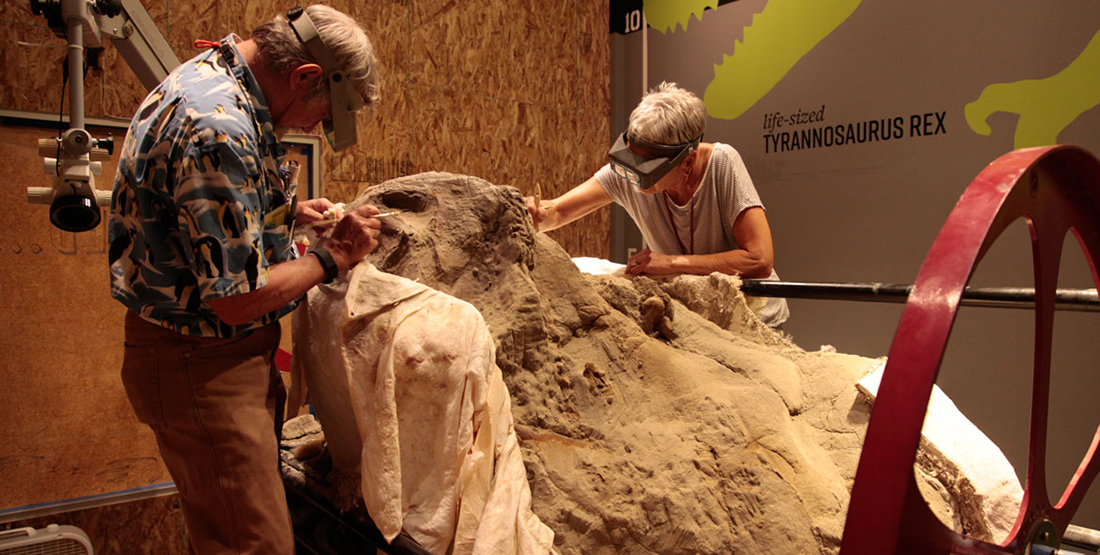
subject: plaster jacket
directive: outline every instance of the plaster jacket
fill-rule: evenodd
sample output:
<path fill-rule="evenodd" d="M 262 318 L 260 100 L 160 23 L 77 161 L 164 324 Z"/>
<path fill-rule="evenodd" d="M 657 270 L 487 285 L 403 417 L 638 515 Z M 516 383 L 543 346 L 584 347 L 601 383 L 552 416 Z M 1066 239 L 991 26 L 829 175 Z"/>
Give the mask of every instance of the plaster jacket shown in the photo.
<path fill-rule="evenodd" d="M 300 407 L 308 383 L 309 399 L 322 426 L 335 467 L 329 481 L 338 489 L 338 506 L 348 507 L 358 493 L 379 530 L 389 542 L 403 529 L 432 553 L 444 554 L 454 542 L 453 553 L 550 553 L 553 534 L 530 509 L 531 495 L 511 416 L 510 399 L 497 364 L 491 335 L 480 313 L 470 304 L 410 280 L 379 271 L 365 261 L 332 285 L 313 288 L 293 318 L 294 346 L 290 407 Z"/>

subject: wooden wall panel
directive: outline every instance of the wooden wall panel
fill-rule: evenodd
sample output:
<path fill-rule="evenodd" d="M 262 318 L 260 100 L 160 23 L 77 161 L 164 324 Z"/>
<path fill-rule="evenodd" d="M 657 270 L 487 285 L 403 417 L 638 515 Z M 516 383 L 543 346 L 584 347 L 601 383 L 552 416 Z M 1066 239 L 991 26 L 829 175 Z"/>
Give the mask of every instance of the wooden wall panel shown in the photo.
<path fill-rule="evenodd" d="M 327 178 L 323 189 L 326 195 L 337 201 L 349 201 L 364 185 L 373 184 L 414 172 L 409 164 L 410 138 L 410 117 L 408 89 L 398 75 L 383 74 L 379 104 L 372 113 L 358 115 L 358 143 L 356 147 L 340 153 L 333 152 L 326 144 L 323 149 L 323 167 Z"/>
<path fill-rule="evenodd" d="M 63 97 L 61 90 L 62 66 L 65 56 L 64 41 L 54 36 L 44 22 L 40 25 L 29 25 L 22 22 L 30 20 L 31 15 L 28 7 L 23 6 L 25 14 L 11 7 L 12 0 L 5 0 L 1 5 L 0 31 L 3 35 L 4 44 L 0 52 L 3 65 L 0 69 L 0 106 L 46 113 L 56 115 L 64 98 L 67 106 L 67 95 Z"/>
<path fill-rule="evenodd" d="M 572 94 L 574 53 L 576 1 L 546 2 L 531 0 L 490 4 L 441 0 L 426 0 L 412 4 L 412 40 L 410 80 L 419 84 L 456 90 L 475 95 L 485 95 L 511 100 L 561 106 L 573 106 Z"/>
<path fill-rule="evenodd" d="M 85 86 L 86 115 L 128 122 L 132 117 L 135 109 L 145 97 L 147 92 L 131 69 L 115 48 L 106 48 L 102 56 L 102 71 L 89 71 Z M 115 133 L 119 145 L 121 144 L 125 130 Z M 181 53 L 177 52 L 177 58 Z"/>
<path fill-rule="evenodd" d="M 322 190 L 333 201 L 349 201 L 364 189 L 397 176 L 436 170 L 475 175 L 495 183 L 513 185 L 529 195 L 538 181 L 547 199 L 590 177 L 606 160 L 610 114 L 608 3 L 581 0 L 469 2 L 449 0 L 333 1 L 329 4 L 356 17 L 372 37 L 381 66 L 382 99 L 372 118 L 360 118 L 359 146 L 339 155 L 322 146 Z M 0 156 L 18 175 L 16 183 L 0 189 L 4 219 L 0 229 L 0 283 L 7 294 L 0 310 L 7 332 L 0 341 L 6 359 L 0 370 L 0 434 L 5 446 L 0 453 L 0 508 L 120 490 L 168 480 L 149 432 L 134 420 L 119 381 L 123 308 L 109 297 L 103 227 L 85 234 L 66 234 L 49 227 L 46 206 L 25 203 L 25 185 L 49 186 L 33 146 L 43 130 L 0 125 Z M 56 115 L 61 97 L 61 65 L 65 55 L 64 41 L 50 32 L 43 17 L 31 15 L 28 0 L 0 1 L 0 108 Z M 181 61 L 195 56 L 194 39 L 218 40 L 233 31 L 242 36 L 288 5 L 268 0 L 225 0 L 214 3 L 191 0 L 141 0 Z M 90 69 L 86 75 L 85 115 L 129 120 L 146 92 L 116 50 L 108 46 L 101 59 L 102 69 Z M 608 256 L 609 211 L 605 209 L 550 235 L 574 255 Z M 108 188 L 115 169 L 111 165 L 96 185 Z"/>
<path fill-rule="evenodd" d="M 106 249 L 106 225 L 80 235 L 59 231 L 48 222 L 49 206 L 26 202 L 26 185 L 48 186 L 37 151 L 37 139 L 51 136 L 47 129 L 0 127 L 0 160 L 4 160 L 10 178 L 0 190 L 0 283 L 5 299 L 0 305 L 0 351 L 3 355 L 0 376 L 0 509 L 124 489 L 170 480 L 160 461 L 152 433 L 137 421 L 127 401 L 120 378 L 125 307 L 111 298 Z M 97 188 L 109 187 L 111 176 L 97 180 Z M 92 130 L 97 137 L 105 132 Z"/>

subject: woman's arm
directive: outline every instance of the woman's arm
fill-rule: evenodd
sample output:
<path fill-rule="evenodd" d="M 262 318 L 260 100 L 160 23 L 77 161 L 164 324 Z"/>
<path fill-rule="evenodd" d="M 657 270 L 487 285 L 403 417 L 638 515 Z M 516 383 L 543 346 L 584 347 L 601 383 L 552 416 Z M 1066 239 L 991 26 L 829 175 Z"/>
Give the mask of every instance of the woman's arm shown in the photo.
<path fill-rule="evenodd" d="M 593 176 L 557 198 L 542 203 L 542 207 L 536 206 L 534 197 L 525 197 L 526 204 L 536 228 L 542 231 L 549 231 L 563 226 L 591 213 L 596 210 L 611 203 L 612 199 Z"/>
<path fill-rule="evenodd" d="M 715 272 L 740 275 L 747 278 L 765 278 L 771 275 L 773 264 L 773 250 L 770 230 L 764 210 L 759 206 L 749 208 L 741 212 L 736 219 L 733 228 L 734 237 L 740 248 L 724 252 L 702 255 L 669 255 L 654 253 L 646 249 L 634 255 L 628 261 L 626 273 L 633 275 L 697 274 L 706 275 Z"/>

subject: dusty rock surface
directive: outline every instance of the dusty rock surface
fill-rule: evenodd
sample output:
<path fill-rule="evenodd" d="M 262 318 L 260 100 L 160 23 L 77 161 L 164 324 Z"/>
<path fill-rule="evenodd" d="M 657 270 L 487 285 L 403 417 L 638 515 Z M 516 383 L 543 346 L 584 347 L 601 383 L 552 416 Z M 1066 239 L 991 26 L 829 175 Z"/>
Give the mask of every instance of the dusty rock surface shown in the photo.
<path fill-rule="evenodd" d="M 381 270 L 413 279 L 475 305 L 489 324 L 512 403 L 536 513 L 555 533 L 555 546 L 563 554 L 836 553 L 847 503 L 870 407 L 854 383 L 883 361 L 836 353 L 804 351 L 753 319 L 736 284 L 713 275 L 666 281 L 584 276 L 555 242 L 532 228 L 518 190 L 467 176 L 431 172 L 390 181 L 369 190 L 351 206 L 367 202 L 405 213 L 385 220 L 380 246 L 370 259 Z M 941 519 L 958 527 L 981 517 L 967 514 L 957 480 L 938 480 L 945 463 L 934 456 L 919 480 Z"/>

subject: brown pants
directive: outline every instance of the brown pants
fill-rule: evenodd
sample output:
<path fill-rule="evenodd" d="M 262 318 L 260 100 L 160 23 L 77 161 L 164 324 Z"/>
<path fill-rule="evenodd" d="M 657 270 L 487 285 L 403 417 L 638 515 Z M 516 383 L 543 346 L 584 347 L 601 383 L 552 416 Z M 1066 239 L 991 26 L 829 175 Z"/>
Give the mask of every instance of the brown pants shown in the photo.
<path fill-rule="evenodd" d="M 290 555 L 294 552 L 292 529 L 279 468 L 277 435 L 282 421 L 281 406 L 286 392 L 272 360 L 281 335 L 278 323 L 229 339 L 189 337 L 150 323 L 128 311 L 125 324 L 125 353 L 122 371 L 122 380 L 137 417 L 154 431 L 162 457 L 179 491 L 181 506 L 193 553 L 205 555 L 222 554 Z"/>

